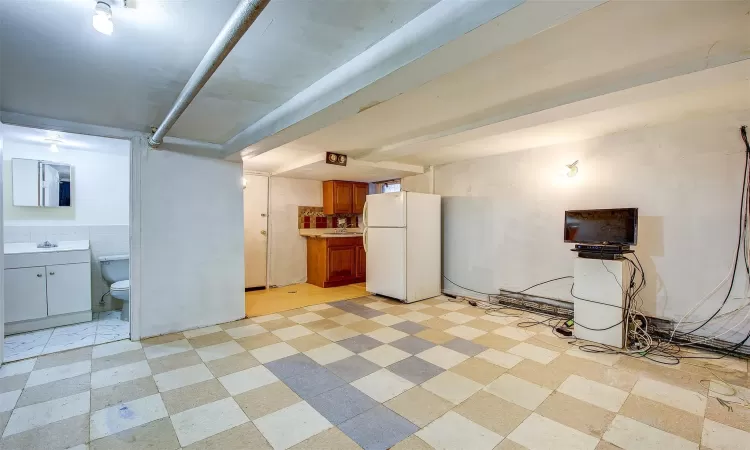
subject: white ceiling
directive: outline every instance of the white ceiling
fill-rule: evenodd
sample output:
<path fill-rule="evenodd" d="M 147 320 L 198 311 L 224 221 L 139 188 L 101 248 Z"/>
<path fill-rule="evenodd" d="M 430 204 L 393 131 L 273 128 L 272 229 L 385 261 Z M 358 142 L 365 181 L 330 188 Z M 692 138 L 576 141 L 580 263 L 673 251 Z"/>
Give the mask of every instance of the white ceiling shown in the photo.
<path fill-rule="evenodd" d="M 113 7 L 114 33 L 110 36 L 99 34 L 90 26 L 95 0 L 2 0 L 0 4 L 0 110 L 81 123 L 144 131 L 158 125 L 236 5 L 238 0 L 130 0 L 135 8 Z M 438 0 L 375 0 L 359 1 L 337 0 L 272 0 L 171 131 L 170 136 L 216 143 L 223 143 L 315 81 L 360 53 L 434 4 Z"/>
<path fill-rule="evenodd" d="M 16 143 L 49 146 L 54 142 L 61 152 L 67 149 L 88 151 L 126 156 L 130 155 L 130 144 L 129 140 L 106 138 L 102 137 L 63 132 L 59 132 L 40 129 L 2 124 L 0 128 L 0 134 L 2 134 L 2 145 L 8 148 Z"/>

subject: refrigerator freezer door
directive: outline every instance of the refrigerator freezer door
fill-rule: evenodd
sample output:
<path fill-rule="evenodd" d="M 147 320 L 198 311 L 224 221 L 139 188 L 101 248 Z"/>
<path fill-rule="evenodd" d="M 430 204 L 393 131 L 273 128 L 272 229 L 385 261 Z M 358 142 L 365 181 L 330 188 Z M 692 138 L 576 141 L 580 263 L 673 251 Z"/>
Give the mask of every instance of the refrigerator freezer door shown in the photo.
<path fill-rule="evenodd" d="M 406 227 L 406 192 L 396 192 L 392 193 L 376 194 L 367 196 L 364 215 L 365 227 Z"/>
<path fill-rule="evenodd" d="M 366 273 L 366 291 L 402 300 L 406 300 L 406 228 L 376 228 L 368 227 L 367 234 Z"/>

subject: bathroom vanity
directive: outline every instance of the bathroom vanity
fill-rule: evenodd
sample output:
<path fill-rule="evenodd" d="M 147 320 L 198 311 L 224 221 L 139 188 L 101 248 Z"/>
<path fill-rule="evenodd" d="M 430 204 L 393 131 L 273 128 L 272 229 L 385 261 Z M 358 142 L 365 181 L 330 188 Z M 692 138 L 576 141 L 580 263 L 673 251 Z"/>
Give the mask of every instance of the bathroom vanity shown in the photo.
<path fill-rule="evenodd" d="M 36 243 L 9 243 L 4 246 L 5 260 L 4 278 L 5 282 L 5 334 L 12 334 L 83 322 L 92 321 L 91 276 L 91 259 L 88 239 L 79 241 L 60 241 L 56 247 L 38 248 Z"/>

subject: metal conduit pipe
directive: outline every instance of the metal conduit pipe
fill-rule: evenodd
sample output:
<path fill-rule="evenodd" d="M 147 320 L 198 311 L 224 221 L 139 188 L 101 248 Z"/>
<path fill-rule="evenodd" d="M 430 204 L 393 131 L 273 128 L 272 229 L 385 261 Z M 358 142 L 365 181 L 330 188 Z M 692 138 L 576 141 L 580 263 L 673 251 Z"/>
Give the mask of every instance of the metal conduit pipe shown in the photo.
<path fill-rule="evenodd" d="M 153 148 L 159 147 L 167 133 L 231 51 L 271 0 L 241 0 L 232 14 L 189 79 L 163 121 L 148 140 L 148 144 Z"/>

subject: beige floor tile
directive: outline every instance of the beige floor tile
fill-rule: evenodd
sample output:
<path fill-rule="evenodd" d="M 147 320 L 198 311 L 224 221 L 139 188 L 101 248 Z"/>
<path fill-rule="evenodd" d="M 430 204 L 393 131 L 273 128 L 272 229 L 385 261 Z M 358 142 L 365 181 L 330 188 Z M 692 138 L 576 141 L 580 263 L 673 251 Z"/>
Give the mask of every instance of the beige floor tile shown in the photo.
<path fill-rule="evenodd" d="M 525 420 L 531 413 L 531 411 L 514 404 L 501 399 L 484 391 L 479 391 L 455 408 L 454 411 L 476 423 L 502 436 L 506 436 Z"/>
<path fill-rule="evenodd" d="M 84 392 L 90 390 L 90 374 L 86 373 L 75 377 L 54 382 L 26 388 L 16 402 L 15 407 L 17 408 L 43 402 Z"/>
<path fill-rule="evenodd" d="M 274 314 L 266 314 L 255 317 L 252 317 L 251 320 L 255 323 L 261 323 L 261 324 L 286 318 L 282 315 L 277 313 L 272 313 Z"/>
<path fill-rule="evenodd" d="M 262 435 L 253 424 L 248 422 L 217 434 L 183 448 L 186 450 L 244 450 L 249 449 L 256 450 L 271 450 L 270 446 Z"/>
<path fill-rule="evenodd" d="M 35 369 L 30 375 L 27 381 L 26 387 L 31 387 L 66 379 L 89 373 L 91 372 L 91 360 L 85 360 L 63 365 L 56 366 L 38 370 Z"/>
<path fill-rule="evenodd" d="M 296 323 L 302 324 L 306 324 L 324 319 L 324 317 L 314 312 L 306 311 L 305 313 L 304 310 L 299 314 L 288 316 L 290 320 Z"/>
<path fill-rule="evenodd" d="M 386 406 L 398 414 L 420 427 L 425 426 L 451 409 L 454 405 L 450 402 L 418 386 L 410 389 L 385 403 Z"/>
<path fill-rule="evenodd" d="M 160 392 L 165 392 L 209 380 L 214 377 L 204 364 L 199 364 L 194 366 L 190 366 L 159 374 L 153 377 Z"/>
<path fill-rule="evenodd" d="M 141 343 L 144 348 L 152 346 L 176 341 L 185 339 L 184 333 L 173 333 L 171 334 L 163 335 L 149 338 L 141 340 Z"/>
<path fill-rule="evenodd" d="M 324 319 L 319 321 L 306 324 L 307 328 L 317 333 L 318 332 L 329 329 L 336 328 L 340 326 L 339 324 L 328 319 Z"/>
<path fill-rule="evenodd" d="M 371 318 L 370 320 L 385 326 L 391 326 L 404 321 L 405 320 L 390 314 L 384 314 L 379 316 Z"/>
<path fill-rule="evenodd" d="M 562 424 L 595 437 L 601 438 L 616 414 L 589 403 L 582 401 L 559 392 L 554 392 L 534 411 L 538 414 Z"/>
<path fill-rule="evenodd" d="M 142 344 L 139 342 L 127 340 L 118 341 L 104 344 L 93 347 L 91 357 L 94 359 L 110 356 L 121 353 L 129 352 L 142 349 Z"/>
<path fill-rule="evenodd" d="M 493 333 L 504 337 L 518 341 L 524 341 L 534 336 L 536 334 L 521 328 L 512 325 L 510 326 L 504 326 L 497 329 Z"/>
<path fill-rule="evenodd" d="M 346 312 L 337 308 L 333 307 L 328 309 L 316 311 L 317 314 L 327 319 L 341 315 L 345 313 Z"/>
<path fill-rule="evenodd" d="M 476 382 L 449 371 L 446 371 L 432 378 L 421 385 L 424 389 L 449 401 L 455 405 L 459 404 L 480 390 L 484 386 Z"/>
<path fill-rule="evenodd" d="M 235 340 L 245 349 L 249 351 L 276 343 L 281 342 L 279 338 L 270 332 Z"/>
<path fill-rule="evenodd" d="M 346 313 L 341 315 L 336 316 L 330 319 L 335 322 L 342 326 L 347 326 L 351 324 L 365 320 L 363 317 L 350 313 Z"/>
<path fill-rule="evenodd" d="M 400 315 L 400 317 L 411 322 L 420 323 L 434 317 L 427 314 L 424 314 L 419 311 L 411 311 Z"/>
<path fill-rule="evenodd" d="M 297 444 L 290 448 L 290 450 L 359 450 L 361 447 L 337 428 L 331 428 L 325 431 L 324 431 Z"/>
<path fill-rule="evenodd" d="M 535 413 L 533 413 L 507 437 L 531 450 L 545 450 L 559 448 L 563 448 L 573 450 L 594 450 L 598 443 L 599 439 L 586 434 Z"/>
<path fill-rule="evenodd" d="M 618 411 L 628 396 L 627 392 L 575 375 L 570 375 L 557 389 L 557 391 L 577 399 L 591 404 L 615 413 Z"/>
<path fill-rule="evenodd" d="M 743 430 L 733 428 L 707 419 L 704 424 L 702 436 L 702 445 L 710 449 L 717 450 L 746 450 L 750 445 L 750 432 Z"/>
<path fill-rule="evenodd" d="M 190 409 L 231 396 L 216 378 L 210 380 L 193 384 L 173 390 L 161 393 L 161 397 L 170 416 L 181 412 Z"/>
<path fill-rule="evenodd" d="M 91 363 L 92 364 L 91 368 L 92 372 L 108 369 L 110 368 L 145 360 L 145 353 L 141 348 L 136 350 L 128 351 L 99 357 L 92 360 Z"/>
<path fill-rule="evenodd" d="M 297 325 L 296 323 L 286 318 L 282 318 L 284 319 L 280 319 L 261 323 L 264 328 L 272 332 L 276 330 L 293 327 Z"/>
<path fill-rule="evenodd" d="M 448 301 L 436 305 L 436 307 L 444 310 L 449 311 L 467 310 L 469 305 L 461 301 Z"/>
<path fill-rule="evenodd" d="M 208 326 L 189 330 L 182 332 L 186 339 L 191 339 L 202 336 L 208 335 L 222 331 L 221 327 L 217 325 Z"/>
<path fill-rule="evenodd" d="M 401 315 L 410 313 L 412 310 L 404 306 L 400 306 L 396 305 L 398 306 L 391 306 L 387 308 L 382 309 L 381 311 L 388 314 L 395 316 L 401 316 Z"/>
<path fill-rule="evenodd" d="M 91 410 L 96 411 L 116 405 L 120 403 L 127 402 L 152 395 L 159 392 L 152 377 L 146 377 L 98 389 L 91 390 Z"/>
<path fill-rule="evenodd" d="M 247 319 L 236 320 L 236 321 L 219 324 L 220 327 L 225 330 L 233 329 L 234 328 L 247 326 L 256 323 L 250 318 L 245 318 Z"/>
<path fill-rule="evenodd" d="M 413 435 L 393 446 L 390 450 L 433 450 L 433 447 L 428 444 L 419 438 L 415 435 Z"/>
<path fill-rule="evenodd" d="M 254 367 L 260 364 L 254 357 L 247 352 L 243 352 L 238 354 L 223 358 L 207 362 L 205 364 L 211 372 L 213 376 L 217 378 Z"/>
<path fill-rule="evenodd" d="M 439 345 L 448 342 L 456 337 L 440 330 L 430 328 L 421 331 L 414 335 L 418 337 Z M 420 324 L 425 326 L 425 321 Z"/>
<path fill-rule="evenodd" d="M 451 368 L 464 361 L 469 358 L 468 356 L 448 348 L 444 347 L 438 345 L 417 354 L 416 356 L 422 359 L 446 370 Z"/>
<path fill-rule="evenodd" d="M 604 435 L 603 439 L 620 447 L 626 450 L 653 450 L 676 449 L 698 449 L 698 444 L 677 436 L 631 419 L 621 415 L 617 415 Z"/>
<path fill-rule="evenodd" d="M 466 323 L 465 325 L 469 327 L 485 331 L 486 332 L 491 332 L 499 328 L 501 325 L 491 321 L 485 320 L 481 317 L 476 318 L 476 319 Z"/>
<path fill-rule="evenodd" d="M 465 361 L 451 368 L 450 371 L 456 373 L 479 383 L 483 385 L 487 385 L 496 379 L 501 375 L 506 372 L 506 369 L 478 358 L 470 358 Z"/>
<path fill-rule="evenodd" d="M 151 368 L 153 374 L 157 374 L 181 368 L 195 365 L 203 362 L 194 350 L 175 354 L 163 357 L 148 360 L 148 363 Z"/>
<path fill-rule="evenodd" d="M 180 444 L 185 447 L 250 421 L 232 398 L 225 398 L 220 400 L 178 413 L 170 417 Z"/>
<path fill-rule="evenodd" d="M 609 367 L 598 363 L 562 354 L 547 366 L 561 373 L 578 375 L 588 379 L 594 381 L 626 391 L 630 391 L 638 380 L 638 373 L 627 369 L 622 369 L 617 366 L 613 367 Z"/>
<path fill-rule="evenodd" d="M 622 448 L 613 444 L 610 443 L 604 440 L 600 440 L 600 441 L 595 450 L 622 450 Z"/>
<path fill-rule="evenodd" d="M 146 347 L 144 345 L 144 351 L 148 359 L 159 358 L 192 350 L 192 347 L 187 339 L 183 339 Z"/>
<path fill-rule="evenodd" d="M 89 414 L 81 414 L 43 426 L 3 438 L 0 442 L 0 447 L 4 450 L 40 450 L 63 449 L 87 443 L 89 439 Z"/>
<path fill-rule="evenodd" d="M 731 412 L 719 403 L 716 398 L 708 398 L 707 407 L 705 413 L 705 418 L 738 429 L 750 430 L 750 408 L 734 408 Z"/>
<path fill-rule="evenodd" d="M 700 443 L 703 421 L 702 417 L 687 412 L 634 394 L 631 394 L 620 410 L 619 414 L 638 421 L 644 424 L 651 426 L 694 442 Z"/>
<path fill-rule="evenodd" d="M 550 350 L 537 345 L 535 345 L 525 342 L 523 342 L 508 350 L 509 353 L 522 357 L 526 359 L 530 359 L 541 364 L 548 364 L 560 355 L 559 352 Z"/>
<path fill-rule="evenodd" d="M 303 401 L 252 421 L 274 449 L 286 449 L 332 427 L 326 419 L 306 402 Z"/>
<path fill-rule="evenodd" d="M 335 342 L 352 337 L 362 334 L 344 326 L 340 326 L 336 328 L 332 328 L 321 331 L 317 333 L 330 340 Z"/>
<path fill-rule="evenodd" d="M 290 345 L 296 349 L 300 352 L 305 352 L 311 350 L 331 344 L 331 341 L 327 339 L 316 333 L 308 335 L 286 341 Z"/>
<path fill-rule="evenodd" d="M 631 391 L 633 394 L 677 408 L 702 417 L 704 414 L 707 401 L 706 397 L 691 390 L 684 389 L 670 384 L 655 380 L 642 376 Z"/>
<path fill-rule="evenodd" d="M 646 360 L 629 357 L 619 359 L 614 368 L 627 369 L 631 372 L 637 374 L 639 378 L 647 378 L 655 380 L 693 391 L 703 395 L 707 395 L 707 388 L 701 384 L 701 380 L 707 378 L 705 374 L 696 374 L 681 370 L 674 367 L 645 361 Z"/>
<path fill-rule="evenodd" d="M 447 333 L 466 340 L 472 340 L 483 335 L 487 333 L 486 331 L 465 325 L 459 325 L 443 330 Z"/>
<path fill-rule="evenodd" d="M 496 446 L 494 450 L 528 450 L 526 447 L 513 441 L 506 437 L 498 446 Z"/>
<path fill-rule="evenodd" d="M 502 325 L 508 325 L 519 321 L 522 317 L 519 315 L 510 315 L 501 313 L 487 313 L 487 311 L 484 315 L 479 317 L 480 319 L 498 324 L 497 328 Z"/>
<path fill-rule="evenodd" d="M 251 355 L 261 363 L 264 364 L 299 353 L 296 349 L 284 342 L 280 342 L 278 343 L 255 349 L 250 351 Z"/>
<path fill-rule="evenodd" d="M 517 341 L 504 337 L 491 333 L 489 333 L 472 340 L 476 343 L 487 347 L 506 352 L 517 345 L 519 341 Z"/>
<path fill-rule="evenodd" d="M 384 345 L 365 351 L 358 355 L 382 367 L 386 367 L 397 362 L 410 357 L 411 355 L 404 351 L 384 343 Z"/>
<path fill-rule="evenodd" d="M 454 412 L 450 411 L 415 434 L 424 441 L 437 449 L 491 450 L 501 442 L 503 436 L 489 430 Z"/>
<path fill-rule="evenodd" d="M 58 366 L 67 365 L 78 362 L 87 361 L 91 360 L 92 352 L 92 347 L 85 347 L 78 349 L 55 353 L 38 357 L 34 366 L 35 371 L 46 369 Z"/>
<path fill-rule="evenodd" d="M 96 389 L 140 378 L 151 376 L 152 373 L 150 367 L 146 361 L 139 361 L 139 362 L 123 365 L 100 371 L 91 373 L 91 385 L 92 389 Z"/>
<path fill-rule="evenodd" d="M 347 325 L 347 328 L 358 332 L 364 334 L 372 332 L 380 329 L 386 326 L 371 320 L 364 320 L 351 324 Z"/>
<path fill-rule="evenodd" d="M 568 355 L 592 361 L 612 367 L 624 356 L 617 354 L 598 353 L 588 352 L 583 351 L 576 347 L 568 349 L 565 353 Z"/>
<path fill-rule="evenodd" d="M 485 387 L 485 391 L 532 411 L 536 409 L 551 393 L 551 390 L 508 374 L 506 373 Z"/>
<path fill-rule="evenodd" d="M 223 331 L 216 332 L 209 334 L 199 336 L 188 340 L 194 349 L 198 349 L 204 347 L 220 344 L 226 342 L 232 341 L 234 339 L 231 335 L 226 332 L 222 330 Z"/>
<path fill-rule="evenodd" d="M 429 328 L 435 330 L 443 331 L 448 328 L 455 327 L 456 323 L 443 319 L 439 317 L 434 317 L 424 321 L 420 323 L 420 324 Z"/>
<path fill-rule="evenodd" d="M 234 396 L 235 401 L 238 403 L 248 417 L 253 420 L 300 402 L 301 398 L 282 382 L 276 382 L 271 384 Z"/>
<path fill-rule="evenodd" d="M 142 450 L 152 449 L 167 450 L 178 450 L 180 446 L 169 418 L 163 418 L 137 427 L 126 430 L 114 435 L 92 441 L 89 445 L 90 450 L 133 450 L 137 449 Z"/>
<path fill-rule="evenodd" d="M 521 357 L 490 348 L 475 356 L 476 358 L 481 359 L 506 369 L 510 369 L 524 360 Z"/>
<path fill-rule="evenodd" d="M 305 352 L 305 354 L 319 364 L 326 365 L 346 358 L 355 354 L 347 349 L 335 343 L 330 343 L 328 344 Z"/>
<path fill-rule="evenodd" d="M 474 316 L 468 315 L 461 312 L 453 311 L 442 315 L 438 318 L 454 323 L 452 324 L 464 324 L 473 320 L 474 320 Z"/>
<path fill-rule="evenodd" d="M 523 360 L 507 372 L 512 375 L 553 390 L 558 388 L 569 375 L 561 372 L 547 365 L 540 364 L 531 360 Z"/>
<path fill-rule="evenodd" d="M 431 306 L 427 308 L 420 309 L 419 312 L 430 316 L 433 317 L 437 317 L 441 315 L 446 313 L 446 310 L 432 306 Z"/>
<path fill-rule="evenodd" d="M 277 329 L 271 332 L 284 341 L 286 341 L 304 336 L 313 334 L 313 332 L 306 327 L 302 325 L 295 324 L 289 327 Z"/>
<path fill-rule="evenodd" d="M 230 341 L 214 345 L 207 346 L 196 349 L 196 351 L 203 361 L 206 362 L 217 360 L 238 354 L 244 353 L 245 349 L 235 341 Z"/>

